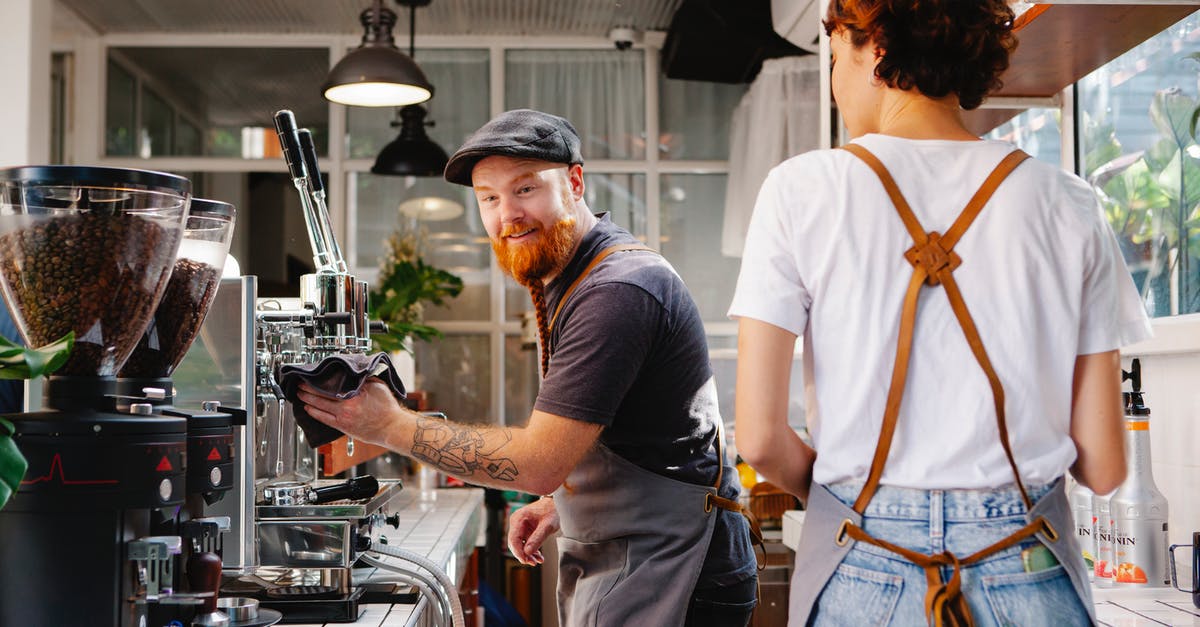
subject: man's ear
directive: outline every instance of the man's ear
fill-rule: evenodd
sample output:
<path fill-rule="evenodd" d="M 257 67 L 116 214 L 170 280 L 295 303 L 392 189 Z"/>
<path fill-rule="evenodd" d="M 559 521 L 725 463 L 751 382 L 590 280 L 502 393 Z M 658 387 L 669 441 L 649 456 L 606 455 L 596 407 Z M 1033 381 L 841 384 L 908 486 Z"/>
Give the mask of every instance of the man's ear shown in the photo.
<path fill-rule="evenodd" d="M 572 196 L 576 200 L 583 199 L 585 188 L 582 166 L 579 164 L 571 164 L 568 168 L 568 181 Z"/>

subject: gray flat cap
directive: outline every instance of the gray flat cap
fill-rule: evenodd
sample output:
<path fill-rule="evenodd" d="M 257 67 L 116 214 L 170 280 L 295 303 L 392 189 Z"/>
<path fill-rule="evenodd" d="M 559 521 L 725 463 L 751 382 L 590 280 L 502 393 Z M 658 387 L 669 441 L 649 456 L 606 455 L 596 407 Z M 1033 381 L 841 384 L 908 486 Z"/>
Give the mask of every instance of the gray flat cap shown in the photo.
<path fill-rule="evenodd" d="M 575 128 L 565 118 L 529 109 L 518 109 L 505 112 L 495 117 L 469 137 L 463 145 L 449 160 L 444 172 L 444 178 L 449 182 L 472 187 L 472 172 L 475 165 L 485 157 L 497 155 L 567 164 L 583 164 L 583 159 L 580 153 L 581 141 Z"/>

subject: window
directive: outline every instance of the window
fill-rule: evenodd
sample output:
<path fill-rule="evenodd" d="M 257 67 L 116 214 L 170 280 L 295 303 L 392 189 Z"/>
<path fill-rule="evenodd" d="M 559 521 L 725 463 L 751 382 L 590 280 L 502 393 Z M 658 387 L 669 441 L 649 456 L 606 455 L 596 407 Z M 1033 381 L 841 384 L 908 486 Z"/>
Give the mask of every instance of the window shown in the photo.
<path fill-rule="evenodd" d="M 1194 14 L 1080 80 L 1078 84 L 1081 174 L 1095 187 L 1150 315 L 1164 316 L 1200 312 L 1200 162 L 1200 149 L 1191 122 L 1199 106 L 1197 86 L 1200 75 L 1200 14 Z"/>

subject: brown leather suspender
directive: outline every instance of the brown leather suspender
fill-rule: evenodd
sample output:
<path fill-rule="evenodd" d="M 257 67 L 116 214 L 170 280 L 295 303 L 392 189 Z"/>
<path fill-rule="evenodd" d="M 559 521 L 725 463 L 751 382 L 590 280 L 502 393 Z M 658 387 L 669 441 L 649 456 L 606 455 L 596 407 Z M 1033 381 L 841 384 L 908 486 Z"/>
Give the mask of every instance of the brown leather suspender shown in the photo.
<path fill-rule="evenodd" d="M 567 301 L 584 278 L 602 261 L 614 252 L 641 251 L 658 252 L 651 248 L 640 244 L 625 244 L 611 246 L 600 251 L 588 264 L 576 278 L 567 288 L 558 303 L 547 327 L 552 330 L 559 314 Z M 548 351 L 548 346 L 542 348 Z"/>
<path fill-rule="evenodd" d="M 841 147 L 864 162 L 876 173 L 915 244 L 904 255 L 914 268 L 904 300 L 894 365 L 879 438 L 868 477 L 852 509 L 862 515 L 878 487 L 894 434 L 905 385 L 912 345 L 917 305 L 923 285 L 942 286 L 974 356 L 987 377 L 992 391 L 1000 440 L 1028 512 L 1032 506 L 1011 451 L 1004 411 L 1004 392 L 952 273 L 962 262 L 953 248 L 1001 183 L 1029 155 L 1017 149 L 1004 158 L 990 174 L 946 233 L 925 232 L 884 165 L 868 150 L 855 143 Z M 848 519 L 843 522 L 834 539 L 840 546 L 852 538 L 892 551 L 925 569 L 927 577 L 926 616 L 933 625 L 972 625 L 971 615 L 960 588 L 960 568 L 1014 545 L 1040 531 L 1052 541 L 1057 540 L 1057 533 L 1044 518 L 1039 517 L 1015 533 L 990 546 L 961 559 L 947 551 L 936 555 L 924 555 L 871 536 Z M 953 572 L 949 582 L 941 581 L 941 566 L 952 566 Z"/>

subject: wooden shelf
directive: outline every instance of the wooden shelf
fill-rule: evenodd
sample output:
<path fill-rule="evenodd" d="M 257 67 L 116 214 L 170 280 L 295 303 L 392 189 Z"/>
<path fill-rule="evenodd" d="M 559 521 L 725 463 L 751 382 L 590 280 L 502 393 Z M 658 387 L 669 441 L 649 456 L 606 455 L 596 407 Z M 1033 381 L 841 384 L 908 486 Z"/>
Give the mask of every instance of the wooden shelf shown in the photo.
<path fill-rule="evenodd" d="M 1015 23 L 1020 45 L 1011 57 L 1009 69 L 1001 76 L 1005 86 L 995 95 L 1009 97 L 1051 97 L 1076 81 L 1199 9 L 1200 4 L 1154 4 L 1150 3 L 1122 4 L 1071 3 L 1037 4 L 1019 17 Z M 966 113 L 965 118 L 971 131 L 983 134 L 1021 112 L 1013 109 L 984 109 Z"/>

